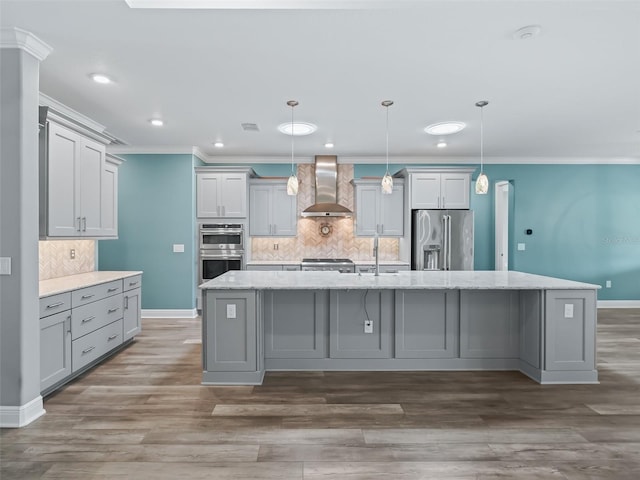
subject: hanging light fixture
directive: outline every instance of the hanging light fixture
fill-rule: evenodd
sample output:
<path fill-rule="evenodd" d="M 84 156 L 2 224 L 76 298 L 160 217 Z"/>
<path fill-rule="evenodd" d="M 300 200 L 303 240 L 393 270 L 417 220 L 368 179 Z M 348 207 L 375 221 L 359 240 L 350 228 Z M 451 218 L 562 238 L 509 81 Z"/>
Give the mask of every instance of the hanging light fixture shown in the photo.
<path fill-rule="evenodd" d="M 489 187 L 489 181 L 487 175 L 483 171 L 483 108 L 489 103 L 486 101 L 478 101 L 475 105 L 480 108 L 480 113 L 481 117 L 480 124 L 480 152 L 481 170 L 479 175 L 476 181 L 475 188 L 475 194 L 487 194 Z"/>
<path fill-rule="evenodd" d="M 298 194 L 299 183 L 294 167 L 294 117 L 293 110 L 294 112 L 294 107 L 298 105 L 298 102 L 294 100 L 287 101 L 287 105 L 291 107 L 291 174 L 287 182 L 287 194 L 293 196 Z"/>
<path fill-rule="evenodd" d="M 389 125 L 388 116 L 388 107 L 394 104 L 394 102 L 390 100 L 381 101 L 381 105 L 386 108 L 386 172 L 382 180 L 381 185 L 383 194 L 392 194 L 393 190 L 393 180 L 390 174 L 389 169 L 389 132 L 388 123 Z"/>

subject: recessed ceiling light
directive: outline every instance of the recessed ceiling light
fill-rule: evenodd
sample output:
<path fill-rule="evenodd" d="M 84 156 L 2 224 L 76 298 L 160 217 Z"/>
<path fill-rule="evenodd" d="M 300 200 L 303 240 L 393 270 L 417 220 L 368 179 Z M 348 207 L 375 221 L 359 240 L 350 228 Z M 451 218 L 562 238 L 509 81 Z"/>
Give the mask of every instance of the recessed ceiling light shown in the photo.
<path fill-rule="evenodd" d="M 304 122 L 295 122 L 293 123 L 290 122 L 281 124 L 277 127 L 280 132 L 287 135 L 302 136 L 311 134 L 317 130 L 317 126 L 313 124 Z M 292 126 L 293 128 L 293 134 L 292 131 Z"/>
<path fill-rule="evenodd" d="M 159 119 L 151 119 L 150 122 L 153 126 L 155 126 L 159 127 L 164 125 L 164 124 L 163 120 Z"/>
<path fill-rule="evenodd" d="M 112 79 L 106 75 L 97 73 L 94 73 L 90 75 L 90 76 L 94 82 L 102 84 L 107 84 L 112 83 Z"/>
<path fill-rule="evenodd" d="M 441 142 L 438 142 L 436 146 L 438 147 L 436 148 L 443 148 L 447 147 L 447 143 L 443 141 L 439 141 Z"/>
<path fill-rule="evenodd" d="M 329 148 L 329 149 L 334 147 L 334 144 L 332 143 L 325 143 L 325 148 Z"/>
<path fill-rule="evenodd" d="M 213 147 L 220 148 L 224 147 L 224 143 L 222 142 L 215 142 Z"/>
<path fill-rule="evenodd" d="M 446 135 L 455 133 L 459 132 L 465 128 L 466 124 L 462 122 L 451 121 L 449 122 L 442 122 L 430 125 L 425 127 L 424 131 L 429 134 L 434 135 Z"/>
<path fill-rule="evenodd" d="M 525 40 L 533 38 L 537 36 L 541 33 L 542 28 L 538 25 L 530 25 L 521 28 L 517 30 L 513 33 L 513 38 L 519 40 Z"/>

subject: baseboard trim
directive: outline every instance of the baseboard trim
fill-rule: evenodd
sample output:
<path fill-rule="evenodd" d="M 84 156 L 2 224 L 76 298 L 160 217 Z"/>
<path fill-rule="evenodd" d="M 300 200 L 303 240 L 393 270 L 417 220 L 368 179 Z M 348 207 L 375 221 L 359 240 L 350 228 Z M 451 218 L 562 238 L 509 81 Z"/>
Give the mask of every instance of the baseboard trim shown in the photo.
<path fill-rule="evenodd" d="M 18 428 L 23 427 L 31 423 L 46 413 L 43 407 L 43 399 L 40 395 L 26 404 L 18 407 L 16 406 L 0 406 L 0 428 Z"/>
<path fill-rule="evenodd" d="M 597 300 L 597 308 L 640 308 L 640 300 Z"/>
<path fill-rule="evenodd" d="M 143 318 L 197 318 L 197 311 L 194 307 L 194 309 L 142 309 L 141 314 Z"/>

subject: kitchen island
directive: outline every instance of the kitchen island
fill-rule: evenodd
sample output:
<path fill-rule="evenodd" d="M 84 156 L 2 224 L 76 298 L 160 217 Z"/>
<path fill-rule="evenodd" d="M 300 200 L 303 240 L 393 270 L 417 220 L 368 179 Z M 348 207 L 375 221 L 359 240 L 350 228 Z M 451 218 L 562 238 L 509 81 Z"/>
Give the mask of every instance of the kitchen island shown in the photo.
<path fill-rule="evenodd" d="M 203 284 L 203 384 L 260 384 L 266 370 L 516 370 L 541 383 L 598 383 L 595 361 L 596 299 L 597 285 L 517 272 L 473 271 L 412 271 L 375 275 L 331 272 L 231 271 Z"/>

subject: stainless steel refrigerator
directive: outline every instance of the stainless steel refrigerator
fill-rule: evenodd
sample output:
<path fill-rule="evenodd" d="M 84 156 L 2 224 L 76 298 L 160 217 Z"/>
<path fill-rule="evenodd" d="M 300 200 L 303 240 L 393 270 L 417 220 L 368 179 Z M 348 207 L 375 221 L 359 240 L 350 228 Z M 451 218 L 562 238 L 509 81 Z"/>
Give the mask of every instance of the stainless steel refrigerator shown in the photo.
<path fill-rule="evenodd" d="M 411 266 L 412 270 L 474 270 L 474 221 L 473 212 L 469 210 L 412 210 L 412 247 Z"/>

